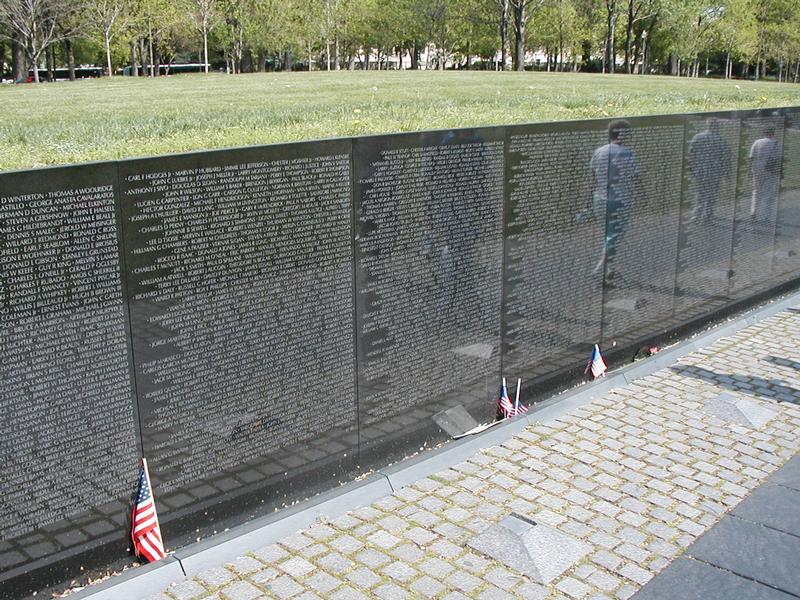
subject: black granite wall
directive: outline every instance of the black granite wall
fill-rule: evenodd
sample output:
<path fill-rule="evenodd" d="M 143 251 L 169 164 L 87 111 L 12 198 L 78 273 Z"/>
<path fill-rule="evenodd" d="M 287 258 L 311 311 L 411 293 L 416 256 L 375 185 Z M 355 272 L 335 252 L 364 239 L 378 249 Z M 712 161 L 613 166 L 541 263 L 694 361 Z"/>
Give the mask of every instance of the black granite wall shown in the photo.
<path fill-rule="evenodd" d="M 175 548 L 308 496 L 447 437 L 431 417 L 460 404 L 480 422 L 493 418 L 500 374 L 534 384 L 584 364 L 592 345 L 631 347 L 800 278 L 800 108 L 428 132 L 239 149 L 0 174 L 0 490 L 0 597 L 16 598 L 98 567 L 128 561 L 127 518 L 140 456 L 147 456 L 167 548 Z"/>

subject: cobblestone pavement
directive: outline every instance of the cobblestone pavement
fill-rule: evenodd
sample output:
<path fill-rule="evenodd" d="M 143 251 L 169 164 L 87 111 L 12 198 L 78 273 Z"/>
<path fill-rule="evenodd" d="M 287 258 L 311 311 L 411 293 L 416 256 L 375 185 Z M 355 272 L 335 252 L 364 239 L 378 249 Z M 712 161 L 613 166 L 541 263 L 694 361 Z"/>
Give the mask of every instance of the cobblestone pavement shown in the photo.
<path fill-rule="evenodd" d="M 498 446 L 488 448 L 457 465 L 414 483 L 375 503 L 328 522 L 322 522 L 231 562 L 172 585 L 150 600 L 247 600 L 277 598 L 353 600 L 362 598 L 533 599 L 628 598 L 800 449 L 800 309 L 789 309 L 684 357 L 670 367 L 614 390 L 546 425 L 533 425 Z M 590 554 L 547 585 L 539 584 L 466 546 L 467 540 L 514 511 L 590 544 Z M 736 401 L 748 401 L 742 411 L 726 410 Z M 756 416 L 757 425 L 741 417 L 743 413 Z M 725 403 L 714 399 L 728 393 Z"/>

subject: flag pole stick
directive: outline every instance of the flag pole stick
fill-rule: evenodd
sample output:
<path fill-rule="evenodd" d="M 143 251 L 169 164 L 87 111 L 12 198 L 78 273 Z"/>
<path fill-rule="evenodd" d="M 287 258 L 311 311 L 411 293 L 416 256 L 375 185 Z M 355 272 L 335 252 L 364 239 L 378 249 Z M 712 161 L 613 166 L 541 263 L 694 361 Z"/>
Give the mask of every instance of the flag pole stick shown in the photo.
<path fill-rule="evenodd" d="M 518 382 L 517 385 L 515 402 L 514 407 L 514 411 L 515 415 L 518 414 L 519 401 L 520 393 L 521 382 L 521 378 L 518 378 Z"/>

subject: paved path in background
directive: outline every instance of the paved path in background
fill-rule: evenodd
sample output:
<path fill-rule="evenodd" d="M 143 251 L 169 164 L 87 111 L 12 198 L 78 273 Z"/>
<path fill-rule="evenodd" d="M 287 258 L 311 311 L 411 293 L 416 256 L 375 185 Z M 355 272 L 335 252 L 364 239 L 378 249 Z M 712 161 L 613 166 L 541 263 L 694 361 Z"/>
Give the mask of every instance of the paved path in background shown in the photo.
<path fill-rule="evenodd" d="M 800 309 L 791 308 L 687 356 L 670 367 L 616 389 L 546 425 L 533 425 L 498 446 L 488 448 L 451 468 L 418 481 L 368 506 L 312 527 L 172 586 L 150 600 L 249 600 L 275 598 L 352 600 L 370 598 L 586 599 L 628 598 L 677 558 L 703 534 L 800 450 Z M 513 512 L 570 537 L 584 552 L 581 559 L 547 583 L 541 583 L 471 548 L 467 542 Z"/>

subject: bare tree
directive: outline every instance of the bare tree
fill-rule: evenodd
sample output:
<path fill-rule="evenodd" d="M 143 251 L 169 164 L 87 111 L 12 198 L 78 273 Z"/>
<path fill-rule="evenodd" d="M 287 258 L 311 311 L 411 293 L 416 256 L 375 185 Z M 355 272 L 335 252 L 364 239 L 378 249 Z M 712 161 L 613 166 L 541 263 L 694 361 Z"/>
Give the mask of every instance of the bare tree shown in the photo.
<path fill-rule="evenodd" d="M 188 13 L 197 30 L 201 34 L 203 41 L 203 46 L 204 68 L 205 73 L 209 73 L 208 44 L 208 37 L 210 32 L 217 25 L 217 0 L 190 0 L 189 5 Z"/>
<path fill-rule="evenodd" d="M 68 0 L 0 0 L 0 19 L 6 22 L 10 26 L 12 36 L 16 38 L 24 50 L 27 59 L 33 69 L 34 81 L 39 82 L 38 66 L 41 58 L 50 46 L 68 37 L 72 37 L 75 33 L 57 25 L 75 10 L 74 4 Z"/>

